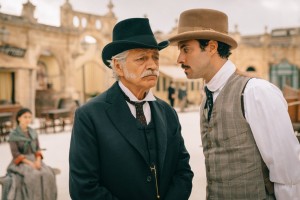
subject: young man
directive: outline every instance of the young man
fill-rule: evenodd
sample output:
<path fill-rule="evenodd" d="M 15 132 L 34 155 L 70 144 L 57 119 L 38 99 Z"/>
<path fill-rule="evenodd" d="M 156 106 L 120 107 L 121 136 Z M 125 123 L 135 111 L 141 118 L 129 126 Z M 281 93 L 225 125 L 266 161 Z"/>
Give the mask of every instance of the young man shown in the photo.
<path fill-rule="evenodd" d="M 181 127 L 175 110 L 165 102 L 155 97 L 150 89 L 156 85 L 159 72 L 159 50 L 168 46 L 169 42 L 165 41 L 157 44 L 147 18 L 133 18 L 122 21 L 115 25 L 113 32 L 113 41 L 104 47 L 102 54 L 102 58 L 107 67 L 112 68 L 117 81 L 113 86 L 81 107 L 76 111 L 70 149 L 70 194 L 72 199 L 107 200 L 153 200 L 157 199 L 168 200 L 187 200 L 191 193 L 193 173 L 189 164 L 189 155 L 185 147 L 181 132 Z"/>
<path fill-rule="evenodd" d="M 265 80 L 247 77 L 240 74 L 233 63 L 229 59 L 231 49 L 237 48 L 237 42 L 228 35 L 228 19 L 226 14 L 215 10 L 205 9 L 192 9 L 181 13 L 179 21 L 178 34 L 171 38 L 169 42 L 177 44 L 180 51 L 177 62 L 181 65 L 188 79 L 203 78 L 206 82 L 205 90 L 207 94 L 201 105 L 201 136 L 205 158 L 207 181 L 207 199 L 220 199 L 224 200 L 231 199 L 280 199 L 284 200 L 291 199 L 300 199 L 300 146 L 294 134 L 292 126 L 287 110 L 287 104 L 280 90 L 275 86 Z"/>

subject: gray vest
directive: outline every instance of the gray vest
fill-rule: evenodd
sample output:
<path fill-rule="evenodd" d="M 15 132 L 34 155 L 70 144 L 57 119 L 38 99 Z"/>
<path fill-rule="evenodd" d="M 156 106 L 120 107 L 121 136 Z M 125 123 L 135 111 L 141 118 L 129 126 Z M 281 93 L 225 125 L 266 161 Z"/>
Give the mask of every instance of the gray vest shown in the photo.
<path fill-rule="evenodd" d="M 205 97 L 201 105 L 201 135 L 206 168 L 207 182 L 207 199 L 217 199 L 228 200 L 226 199 L 251 200 L 266 199 L 267 195 L 265 189 L 264 179 L 262 167 L 264 164 L 255 142 L 249 125 L 243 116 L 241 95 L 245 86 L 250 78 L 233 74 L 219 94 L 214 104 L 210 121 L 207 121 L 206 110 L 204 111 Z"/>

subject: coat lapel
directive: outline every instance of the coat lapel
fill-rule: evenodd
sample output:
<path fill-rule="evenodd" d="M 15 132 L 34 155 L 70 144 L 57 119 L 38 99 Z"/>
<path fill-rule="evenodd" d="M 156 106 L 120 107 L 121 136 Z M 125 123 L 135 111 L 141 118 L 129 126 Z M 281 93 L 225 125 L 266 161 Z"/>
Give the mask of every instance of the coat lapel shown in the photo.
<path fill-rule="evenodd" d="M 142 136 L 137 133 L 136 128 L 136 121 L 132 115 L 128 106 L 121 92 L 117 82 L 116 82 L 108 92 L 107 99 L 107 101 L 112 104 L 111 105 L 106 111 L 107 114 L 113 124 L 116 128 L 127 141 L 138 151 L 146 162 L 146 157 L 145 152 L 140 139 Z"/>
<path fill-rule="evenodd" d="M 165 110 L 163 106 L 158 103 L 158 101 L 152 101 L 154 102 L 150 102 L 152 118 L 153 121 L 154 119 L 156 133 L 157 137 L 158 153 L 159 165 L 159 169 L 161 173 L 163 168 L 166 153 L 167 145 L 167 130 L 165 114 Z"/>
<path fill-rule="evenodd" d="M 123 136 L 141 155 L 147 163 L 145 148 L 140 141 L 141 136 L 136 131 L 136 121 L 132 115 L 128 106 L 123 96 L 122 95 L 121 90 L 116 82 L 108 92 L 107 98 L 107 102 L 111 104 L 111 105 L 106 111 L 109 118 L 116 128 Z M 162 171 L 166 153 L 167 145 L 167 130 L 165 114 L 165 110 L 163 106 L 158 103 L 158 101 L 154 101 L 149 103 L 151 108 L 152 120 L 154 120 L 157 137 L 159 169 L 161 173 Z"/>

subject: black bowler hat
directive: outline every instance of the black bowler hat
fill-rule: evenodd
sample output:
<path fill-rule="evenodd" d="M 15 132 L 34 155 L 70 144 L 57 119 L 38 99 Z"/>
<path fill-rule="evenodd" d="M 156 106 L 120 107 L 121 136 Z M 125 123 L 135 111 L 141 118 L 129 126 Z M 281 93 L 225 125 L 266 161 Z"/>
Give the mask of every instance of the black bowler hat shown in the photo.
<path fill-rule="evenodd" d="M 102 51 L 102 59 L 107 67 L 111 68 L 109 62 L 106 60 L 111 60 L 112 56 L 114 56 L 122 52 L 127 50 L 139 48 L 156 49 L 161 50 L 169 45 L 169 41 L 164 41 L 158 44 L 151 29 L 148 18 L 131 18 L 119 22 L 115 26 L 113 30 L 113 41 L 105 46 Z"/>

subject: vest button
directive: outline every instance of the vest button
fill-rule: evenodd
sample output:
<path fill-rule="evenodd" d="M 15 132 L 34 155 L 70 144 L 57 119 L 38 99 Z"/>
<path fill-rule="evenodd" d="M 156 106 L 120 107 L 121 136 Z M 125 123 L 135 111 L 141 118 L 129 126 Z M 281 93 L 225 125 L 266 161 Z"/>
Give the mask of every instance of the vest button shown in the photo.
<path fill-rule="evenodd" d="M 151 176 L 147 176 L 147 182 L 151 182 L 152 179 Z"/>

